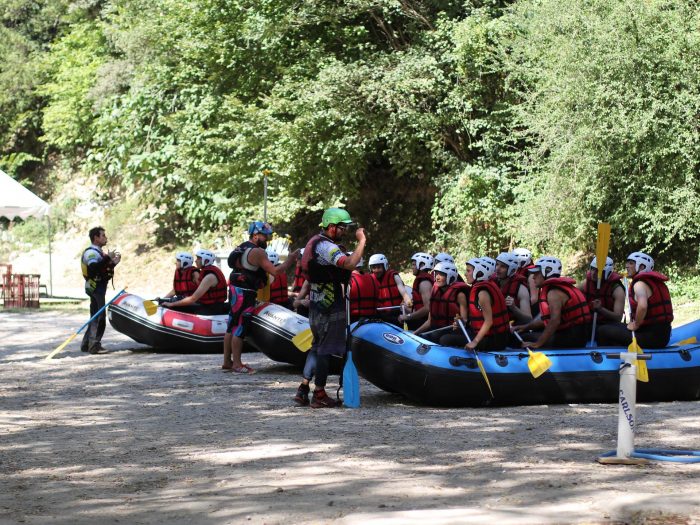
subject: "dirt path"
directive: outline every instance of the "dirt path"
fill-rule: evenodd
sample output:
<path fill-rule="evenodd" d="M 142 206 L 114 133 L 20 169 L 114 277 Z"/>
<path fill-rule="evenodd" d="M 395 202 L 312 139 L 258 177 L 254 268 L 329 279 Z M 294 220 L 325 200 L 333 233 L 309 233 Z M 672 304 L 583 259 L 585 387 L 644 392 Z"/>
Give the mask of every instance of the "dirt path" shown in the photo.
<path fill-rule="evenodd" d="M 85 314 L 42 311 L 38 313 L 0 313 L 0 524 L 177 523 L 392 523 L 692 523 L 700 520 L 700 465 L 654 464 L 644 467 L 602 467 L 593 461 L 598 454 L 615 447 L 616 405 L 543 406 L 488 409 L 437 409 L 415 406 L 362 382 L 362 409 L 316 411 L 290 406 L 299 377 L 293 369 L 273 363 L 260 354 L 249 354 L 247 361 L 259 371 L 255 376 L 235 377 L 219 371 L 220 356 L 157 354 L 137 350 L 139 346 L 108 328 L 104 343 L 112 352 L 96 356 L 81 353 L 75 340 L 59 358 L 47 363 L 41 358 L 84 322 Z M 639 405 L 638 446 L 700 449 L 700 403 L 693 402 Z"/>

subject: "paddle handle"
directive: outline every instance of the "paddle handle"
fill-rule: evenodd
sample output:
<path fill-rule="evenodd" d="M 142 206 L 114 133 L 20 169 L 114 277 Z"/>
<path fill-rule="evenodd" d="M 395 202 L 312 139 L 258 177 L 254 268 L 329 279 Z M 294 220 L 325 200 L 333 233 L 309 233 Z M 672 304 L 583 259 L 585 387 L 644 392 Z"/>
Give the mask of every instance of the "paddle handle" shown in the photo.
<path fill-rule="evenodd" d="M 469 343 L 473 342 L 472 341 L 467 331 L 461 318 L 457 320 L 459 326 L 464 335 Z"/>

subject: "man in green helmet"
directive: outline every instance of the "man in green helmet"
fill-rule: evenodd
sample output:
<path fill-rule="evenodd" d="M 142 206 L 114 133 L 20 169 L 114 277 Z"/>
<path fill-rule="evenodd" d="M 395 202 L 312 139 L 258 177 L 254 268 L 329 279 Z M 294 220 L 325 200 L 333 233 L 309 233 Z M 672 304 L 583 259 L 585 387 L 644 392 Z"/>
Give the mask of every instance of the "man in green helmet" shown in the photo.
<path fill-rule="evenodd" d="M 329 208 L 324 212 L 321 223 L 322 231 L 310 239 L 306 245 L 302 261 L 302 271 L 310 285 L 309 323 L 313 336 L 312 346 L 308 353 L 303 375 L 303 380 L 297 391 L 295 402 L 300 405 L 309 405 L 313 408 L 335 407 L 337 402 L 328 396 L 325 390 L 331 355 L 344 355 L 346 348 L 346 324 L 345 295 L 351 274 L 362 257 L 366 242 L 364 228 L 359 228 L 356 232 L 357 245 L 351 255 L 347 255 L 348 250 L 339 243 L 347 230 L 353 223 L 347 211 L 340 208 Z M 315 374 L 315 389 L 309 403 L 309 382 Z"/>

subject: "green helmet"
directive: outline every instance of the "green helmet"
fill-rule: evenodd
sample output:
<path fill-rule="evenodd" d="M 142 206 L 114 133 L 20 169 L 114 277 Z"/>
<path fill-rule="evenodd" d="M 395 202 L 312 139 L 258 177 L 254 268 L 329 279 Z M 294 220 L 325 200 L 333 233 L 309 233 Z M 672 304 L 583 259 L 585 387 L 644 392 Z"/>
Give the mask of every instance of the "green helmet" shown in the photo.
<path fill-rule="evenodd" d="M 345 224 L 349 225 L 354 224 L 349 214 L 346 210 L 339 208 L 330 208 L 325 210 L 322 219 L 321 226 L 326 229 L 329 225 L 336 224 Z"/>

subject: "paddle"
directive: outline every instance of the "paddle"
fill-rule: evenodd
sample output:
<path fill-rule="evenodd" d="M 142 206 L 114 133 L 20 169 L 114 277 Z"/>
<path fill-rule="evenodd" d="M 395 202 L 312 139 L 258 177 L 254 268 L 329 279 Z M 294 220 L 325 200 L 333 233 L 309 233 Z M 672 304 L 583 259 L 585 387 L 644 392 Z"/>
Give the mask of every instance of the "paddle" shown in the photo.
<path fill-rule="evenodd" d="M 649 381 L 648 370 L 645 360 L 637 360 L 637 381 L 647 382 Z M 635 331 L 632 331 L 632 341 L 628 347 L 628 351 L 634 353 L 643 354 L 643 351 L 637 342 Z M 631 318 L 631 307 L 629 294 L 628 281 L 626 272 L 623 277 L 623 281 L 628 308 L 630 313 L 630 320 Z"/>
<path fill-rule="evenodd" d="M 126 287 L 119 292 L 109 301 L 101 308 L 79 329 L 74 333 L 64 342 L 46 356 L 45 360 L 51 360 L 54 356 L 65 348 L 70 342 L 102 312 L 108 306 L 112 303 L 125 292 Z"/>
<path fill-rule="evenodd" d="M 359 380 L 358 373 L 352 358 L 352 352 L 350 348 L 350 283 L 346 287 L 346 352 L 347 358 L 343 370 L 343 386 L 344 396 L 343 405 L 349 408 L 358 408 L 360 405 L 360 399 Z"/>
<path fill-rule="evenodd" d="M 408 327 L 407 323 L 405 319 L 406 315 L 405 307 L 402 303 L 401 307 L 402 315 L 404 316 L 403 329 L 404 331 L 408 331 Z"/>
<path fill-rule="evenodd" d="M 534 378 L 538 378 L 552 366 L 552 362 L 544 353 L 538 352 L 534 352 L 528 347 L 526 347 L 529 355 L 527 364 L 530 371 Z M 513 333 L 520 342 L 524 342 L 518 331 L 514 331 Z"/>
<path fill-rule="evenodd" d="M 143 306 L 148 316 L 150 316 L 154 315 L 157 311 L 158 306 L 154 301 L 148 300 L 144 300 L 143 302 Z"/>
<path fill-rule="evenodd" d="M 608 256 L 611 228 L 609 223 L 598 223 L 598 233 L 596 247 L 597 277 L 597 290 L 601 289 L 603 270 Z M 592 348 L 597 346 L 595 339 L 598 312 L 594 312 L 593 317 L 591 339 L 587 347 Z"/>
<path fill-rule="evenodd" d="M 472 349 L 477 362 L 477 364 L 486 383 L 490 393 L 491 397 L 494 398 L 494 395 L 487 375 L 482 362 L 481 361 L 476 350 L 477 349 Z M 461 330 L 469 343 L 471 343 L 471 339 L 468 334 L 461 318 L 458 318 L 457 321 Z"/>
<path fill-rule="evenodd" d="M 308 351 L 311 347 L 313 340 L 313 335 L 310 328 L 302 331 L 295 335 L 291 340 L 295 347 L 302 352 Z"/>
<path fill-rule="evenodd" d="M 452 330 L 453 327 L 450 324 L 446 326 L 434 329 L 429 331 L 423 332 L 419 334 L 414 334 L 421 337 L 422 337 L 427 335 L 436 333 L 449 330 Z"/>

